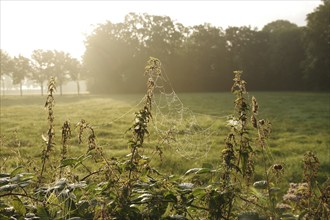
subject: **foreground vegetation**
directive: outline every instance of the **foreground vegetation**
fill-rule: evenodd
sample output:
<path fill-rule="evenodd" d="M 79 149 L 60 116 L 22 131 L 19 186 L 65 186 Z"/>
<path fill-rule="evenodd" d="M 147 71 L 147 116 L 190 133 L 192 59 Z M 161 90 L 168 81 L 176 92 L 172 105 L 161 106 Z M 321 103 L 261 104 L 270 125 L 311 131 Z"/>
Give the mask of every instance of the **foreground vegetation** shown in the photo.
<path fill-rule="evenodd" d="M 299 219 L 323 219 L 328 217 L 329 184 L 327 180 L 329 167 L 329 136 L 327 132 L 329 127 L 329 115 L 328 94 L 314 93 L 245 93 L 245 82 L 240 79 L 240 72 L 236 73 L 233 92 L 236 97 L 233 110 L 233 95 L 228 93 L 192 94 L 180 94 L 181 100 L 194 111 L 198 120 L 205 126 L 207 121 L 215 121 L 212 128 L 217 128 L 217 132 L 212 134 L 212 145 L 204 157 L 185 158 L 176 153 L 175 149 L 167 148 L 156 148 L 159 144 L 152 125 L 152 100 L 158 96 L 154 96 L 152 82 L 159 73 L 150 70 L 157 70 L 158 60 L 152 60 L 146 68 L 149 79 L 147 94 L 141 105 L 137 105 L 143 95 L 106 97 L 102 96 L 67 97 L 58 97 L 53 94 L 54 82 L 50 81 L 49 92 L 46 104 L 47 114 L 43 107 L 45 97 L 6 97 L 1 100 L 1 141 L 0 214 L 1 219 L 19 218 L 32 219 L 223 219 Z M 228 123 L 227 115 L 232 115 L 230 125 L 226 127 Z M 261 118 L 267 117 L 272 123 L 272 127 L 267 120 Z M 48 114 L 48 124 L 44 121 Z M 154 152 L 162 152 L 161 157 Z"/>

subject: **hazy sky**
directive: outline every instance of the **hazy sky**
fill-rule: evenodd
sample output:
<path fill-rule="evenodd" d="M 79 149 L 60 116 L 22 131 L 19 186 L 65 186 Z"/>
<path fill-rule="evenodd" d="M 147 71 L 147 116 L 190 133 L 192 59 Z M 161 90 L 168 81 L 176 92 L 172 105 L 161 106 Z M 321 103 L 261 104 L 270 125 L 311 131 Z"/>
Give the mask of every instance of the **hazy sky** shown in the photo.
<path fill-rule="evenodd" d="M 175 21 L 187 26 L 202 24 L 206 22 L 218 27 L 225 28 L 229 26 L 247 26 L 256 27 L 260 30 L 265 25 L 270 22 L 280 19 L 285 19 L 303 27 L 306 23 L 305 19 L 307 14 L 313 11 L 321 2 L 321 0 L 305 0 L 287 1 L 283 0 L 271 1 L 267 0 L 252 1 L 248 0 L 242 1 L 225 1 L 223 0 L 211 1 L 102 1 L 19 1 L 0 0 L 1 6 L 1 28 L 0 47 L 13 56 L 20 54 L 30 57 L 32 50 L 39 49 L 61 50 L 70 53 L 73 57 L 80 58 L 84 51 L 84 46 L 83 42 L 85 38 L 93 29 L 93 25 L 103 23 L 107 20 L 114 22 L 123 22 L 124 16 L 130 12 L 143 13 L 147 13 L 153 15 L 166 15 L 171 17 Z"/>

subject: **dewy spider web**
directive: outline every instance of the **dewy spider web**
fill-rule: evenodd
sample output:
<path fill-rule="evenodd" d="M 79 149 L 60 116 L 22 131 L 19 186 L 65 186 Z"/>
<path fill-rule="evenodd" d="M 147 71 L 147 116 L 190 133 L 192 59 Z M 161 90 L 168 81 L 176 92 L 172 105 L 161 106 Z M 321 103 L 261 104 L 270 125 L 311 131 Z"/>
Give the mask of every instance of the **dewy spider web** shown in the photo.
<path fill-rule="evenodd" d="M 163 149 L 169 148 L 176 151 L 178 154 L 187 159 L 200 158 L 207 155 L 215 139 L 210 137 L 216 133 L 216 129 L 212 129 L 212 125 L 214 124 L 214 120 L 211 119 L 203 121 L 203 125 L 200 125 L 196 116 L 190 109 L 184 106 L 184 105 L 170 84 L 168 78 L 163 69 L 162 70 L 162 75 L 156 76 L 154 80 L 155 84 L 154 94 L 152 106 L 152 120 L 151 125 L 155 128 L 153 132 L 157 134 L 159 141 L 159 147 Z M 207 121 L 211 124 L 206 125 Z"/>

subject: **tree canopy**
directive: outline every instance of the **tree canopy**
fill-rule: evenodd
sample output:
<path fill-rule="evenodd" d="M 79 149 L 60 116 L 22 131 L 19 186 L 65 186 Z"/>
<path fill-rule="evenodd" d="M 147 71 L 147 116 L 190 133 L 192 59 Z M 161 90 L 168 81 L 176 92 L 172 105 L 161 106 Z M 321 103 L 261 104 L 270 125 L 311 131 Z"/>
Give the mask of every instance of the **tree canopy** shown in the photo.
<path fill-rule="evenodd" d="M 243 70 L 250 90 L 329 90 L 329 84 L 329 11 L 329 1 L 327 0 L 307 16 L 307 27 L 300 27 L 286 20 L 278 20 L 268 23 L 260 30 L 245 26 L 241 27 L 230 27 L 224 30 L 209 24 L 205 24 L 188 27 L 174 21 L 169 17 L 130 13 L 122 23 L 107 22 L 97 26 L 92 34 L 88 36 L 85 43 L 86 49 L 83 60 L 90 75 L 89 91 L 97 93 L 129 93 L 143 91 L 144 85 L 142 64 L 150 56 L 158 57 L 162 61 L 165 72 L 176 91 L 192 92 L 209 91 L 227 91 L 231 84 L 231 72 L 238 69 Z"/>
<path fill-rule="evenodd" d="M 329 89 L 330 81 L 330 61 L 329 57 L 330 45 L 330 0 L 323 0 L 323 4 L 318 7 L 311 13 L 307 15 L 307 26 L 304 33 L 304 39 L 306 54 L 305 66 L 304 71 L 305 75 L 304 75 L 309 87 L 313 89 L 319 89 L 324 90 Z"/>

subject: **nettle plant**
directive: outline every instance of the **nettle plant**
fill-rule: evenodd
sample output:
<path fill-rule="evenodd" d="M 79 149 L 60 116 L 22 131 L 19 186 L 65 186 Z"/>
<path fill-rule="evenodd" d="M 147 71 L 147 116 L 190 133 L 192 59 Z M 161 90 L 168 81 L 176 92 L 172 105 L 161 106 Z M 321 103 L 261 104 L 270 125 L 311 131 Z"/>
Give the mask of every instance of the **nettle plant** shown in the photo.
<path fill-rule="evenodd" d="M 63 122 L 61 137 L 61 149 L 58 149 L 59 155 L 54 151 L 56 138 L 54 131 L 54 99 L 53 94 L 56 90 L 55 79 L 49 81 L 47 102 L 45 106 L 48 111 L 48 120 L 49 128 L 46 135 L 42 135 L 46 145 L 41 153 L 41 170 L 34 173 L 24 172 L 25 167 L 18 167 L 10 173 L 0 173 L 0 219 L 69 219 L 73 220 L 86 219 L 207 219 L 215 220 L 222 219 L 258 220 L 263 219 L 328 219 L 329 213 L 330 184 L 328 180 L 322 187 L 316 181 L 317 172 L 320 164 L 315 154 L 311 152 L 306 153 L 304 159 L 304 176 L 301 183 L 291 183 L 287 192 L 282 198 L 276 184 L 283 172 L 283 165 L 274 163 L 270 160 L 267 140 L 271 132 L 271 124 L 267 120 L 258 118 L 259 106 L 255 96 L 250 103 L 246 89 L 246 83 L 241 77 L 242 71 L 235 71 L 234 82 L 232 92 L 235 96 L 233 116 L 228 120 L 229 131 L 219 155 L 220 166 L 215 168 L 208 164 L 203 167 L 189 169 L 181 176 L 165 175 L 150 165 L 150 158 L 143 154 L 145 139 L 149 134 L 148 126 L 152 119 L 152 110 L 155 81 L 161 74 L 161 62 L 155 58 L 149 58 L 144 74 L 148 77 L 147 89 L 142 108 L 136 112 L 132 126 L 126 131 L 131 134 L 127 140 L 130 153 L 124 158 L 107 158 L 98 144 L 93 126 L 82 119 L 73 130 L 69 121 Z M 67 150 L 75 130 L 77 133 L 78 143 L 87 145 L 86 153 L 76 157 L 68 157 Z M 255 166 L 257 160 L 262 160 L 263 172 L 256 175 Z M 88 167 L 87 161 L 97 164 L 97 169 Z"/>

